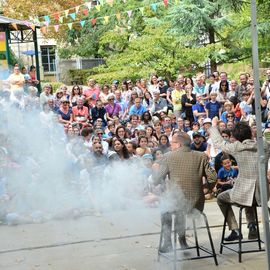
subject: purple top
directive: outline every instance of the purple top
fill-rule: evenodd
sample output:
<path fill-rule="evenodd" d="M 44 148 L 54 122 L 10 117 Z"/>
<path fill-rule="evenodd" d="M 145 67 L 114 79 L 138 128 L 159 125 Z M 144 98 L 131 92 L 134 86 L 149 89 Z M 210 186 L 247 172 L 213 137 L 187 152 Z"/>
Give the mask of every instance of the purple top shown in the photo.
<path fill-rule="evenodd" d="M 109 104 L 105 106 L 106 111 L 109 115 L 111 117 L 115 116 L 119 116 L 119 114 L 121 110 L 121 106 L 117 103 L 115 103 L 114 106 L 112 106 Z"/>

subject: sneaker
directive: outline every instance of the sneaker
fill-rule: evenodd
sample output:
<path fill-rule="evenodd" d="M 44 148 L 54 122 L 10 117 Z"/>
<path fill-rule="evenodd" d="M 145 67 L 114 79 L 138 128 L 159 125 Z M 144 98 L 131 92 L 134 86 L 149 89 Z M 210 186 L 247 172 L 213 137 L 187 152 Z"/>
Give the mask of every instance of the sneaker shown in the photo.
<path fill-rule="evenodd" d="M 254 223 L 250 223 L 248 226 L 249 230 L 248 237 L 249 240 L 253 240 L 258 238 L 258 232 L 255 224 Z"/>
<path fill-rule="evenodd" d="M 238 240 L 243 238 L 241 233 L 241 235 L 240 236 L 239 231 L 240 230 L 232 230 L 230 235 L 224 238 L 225 241 L 233 241 Z"/>

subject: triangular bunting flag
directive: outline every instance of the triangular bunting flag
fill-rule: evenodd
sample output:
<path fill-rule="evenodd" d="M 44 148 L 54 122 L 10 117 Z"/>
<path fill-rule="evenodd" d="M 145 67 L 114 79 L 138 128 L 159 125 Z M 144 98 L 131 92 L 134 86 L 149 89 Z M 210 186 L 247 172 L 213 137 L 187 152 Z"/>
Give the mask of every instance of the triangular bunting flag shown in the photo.
<path fill-rule="evenodd" d="M 121 17 L 121 13 L 118 12 L 116 15 L 117 20 L 120 21 Z"/>
<path fill-rule="evenodd" d="M 12 27 L 16 30 L 18 31 L 18 27 L 16 23 L 11 23 Z"/>
<path fill-rule="evenodd" d="M 47 28 L 49 26 L 49 22 L 47 21 L 44 22 L 44 23 Z"/>
<path fill-rule="evenodd" d="M 85 20 L 84 20 L 80 22 L 82 28 L 83 26 L 84 28 L 86 21 Z"/>
<path fill-rule="evenodd" d="M 65 10 L 65 17 L 68 17 L 69 13 L 69 10 Z"/>
<path fill-rule="evenodd" d="M 44 15 L 44 18 L 46 22 L 50 22 L 50 18 L 47 14 L 45 17 Z"/>
<path fill-rule="evenodd" d="M 105 5 L 104 4 L 104 0 L 100 0 L 98 1 L 101 6 Z"/>
<path fill-rule="evenodd" d="M 75 12 L 78 13 L 80 8 L 80 6 L 76 6 L 78 7 L 75 7 Z"/>
<path fill-rule="evenodd" d="M 157 10 L 157 5 L 158 4 L 155 3 L 151 4 L 151 7 L 154 12 L 158 11 Z"/>
<path fill-rule="evenodd" d="M 60 15 L 60 13 L 58 12 L 53 14 L 54 19 L 59 21 Z"/>
<path fill-rule="evenodd" d="M 110 16 L 104 16 L 104 22 L 106 25 L 109 21 Z"/>
<path fill-rule="evenodd" d="M 69 29 L 71 30 L 73 25 L 73 23 L 69 23 L 67 24 Z"/>
<path fill-rule="evenodd" d="M 143 16 L 144 14 L 144 7 L 142 7 L 139 9 Z"/>
<path fill-rule="evenodd" d="M 89 10 L 88 9 L 84 9 L 83 12 L 84 15 L 87 16 L 89 15 Z"/>
<path fill-rule="evenodd" d="M 130 11 L 127 11 L 128 17 L 130 18 L 132 14 L 132 10 L 128 10 Z"/>
<path fill-rule="evenodd" d="M 47 28 L 48 27 L 44 26 L 40 28 L 40 30 L 42 34 L 46 34 L 47 32 Z"/>
<path fill-rule="evenodd" d="M 101 6 L 100 5 L 96 5 L 95 7 L 99 12 L 101 8 Z"/>
<path fill-rule="evenodd" d="M 96 18 L 92 18 L 94 19 L 91 19 L 91 22 L 93 26 L 96 24 L 97 19 Z"/>
<path fill-rule="evenodd" d="M 165 8 L 166 7 L 168 7 L 168 0 L 163 0 Z"/>
<path fill-rule="evenodd" d="M 72 13 L 68 15 L 71 17 L 74 21 L 76 18 L 76 13 Z"/>
<path fill-rule="evenodd" d="M 55 32 L 58 32 L 59 30 L 59 25 L 54 25 Z"/>
<path fill-rule="evenodd" d="M 59 19 L 59 21 L 62 25 L 63 22 L 63 18 L 64 19 L 62 15 Z"/>
<path fill-rule="evenodd" d="M 30 26 L 33 31 L 35 31 L 36 27 L 34 24 L 31 24 Z"/>
<path fill-rule="evenodd" d="M 88 10 L 90 10 L 92 6 L 92 4 L 93 3 L 89 2 L 84 4 L 87 6 Z"/>

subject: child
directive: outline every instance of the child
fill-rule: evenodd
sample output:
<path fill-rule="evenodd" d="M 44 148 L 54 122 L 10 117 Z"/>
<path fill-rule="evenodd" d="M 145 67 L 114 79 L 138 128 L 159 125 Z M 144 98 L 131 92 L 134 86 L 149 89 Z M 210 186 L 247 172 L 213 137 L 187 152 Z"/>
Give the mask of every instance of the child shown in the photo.
<path fill-rule="evenodd" d="M 242 94 L 243 100 L 242 102 L 241 100 L 240 107 L 242 116 L 241 120 L 244 121 L 249 121 L 250 115 L 251 115 L 253 110 L 252 107 L 251 102 L 252 104 L 252 99 L 254 94 L 252 93 L 251 95 L 249 92 L 245 92 Z"/>
<path fill-rule="evenodd" d="M 238 173 L 238 171 L 233 167 L 232 166 L 230 158 L 228 155 L 223 155 L 221 159 L 221 164 L 222 166 L 218 172 L 217 183 L 216 188 L 218 193 L 220 193 L 224 191 L 232 188 L 234 183 L 234 179 L 237 177 Z"/>
<path fill-rule="evenodd" d="M 205 108 L 206 112 L 206 114 L 207 118 L 211 118 L 212 119 L 216 116 L 220 118 L 221 114 L 222 107 L 220 103 L 216 100 L 217 96 L 217 93 L 215 92 L 211 92 L 210 95 L 210 101 L 208 102 L 207 103 Z"/>
<path fill-rule="evenodd" d="M 232 102 L 228 101 L 227 100 L 224 104 L 224 111 L 221 116 L 220 120 L 224 122 L 225 123 L 227 123 L 228 122 L 227 117 L 226 117 L 228 113 L 232 111 L 233 107 L 233 106 Z"/>

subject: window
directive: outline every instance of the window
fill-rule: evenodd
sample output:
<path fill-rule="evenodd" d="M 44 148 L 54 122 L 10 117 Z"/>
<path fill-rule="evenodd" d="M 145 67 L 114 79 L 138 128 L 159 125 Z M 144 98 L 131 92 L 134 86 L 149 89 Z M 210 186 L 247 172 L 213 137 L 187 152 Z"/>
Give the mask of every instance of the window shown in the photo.
<path fill-rule="evenodd" d="M 55 72 L 55 46 L 41 46 L 41 51 L 42 63 L 44 70 L 44 72 Z"/>

